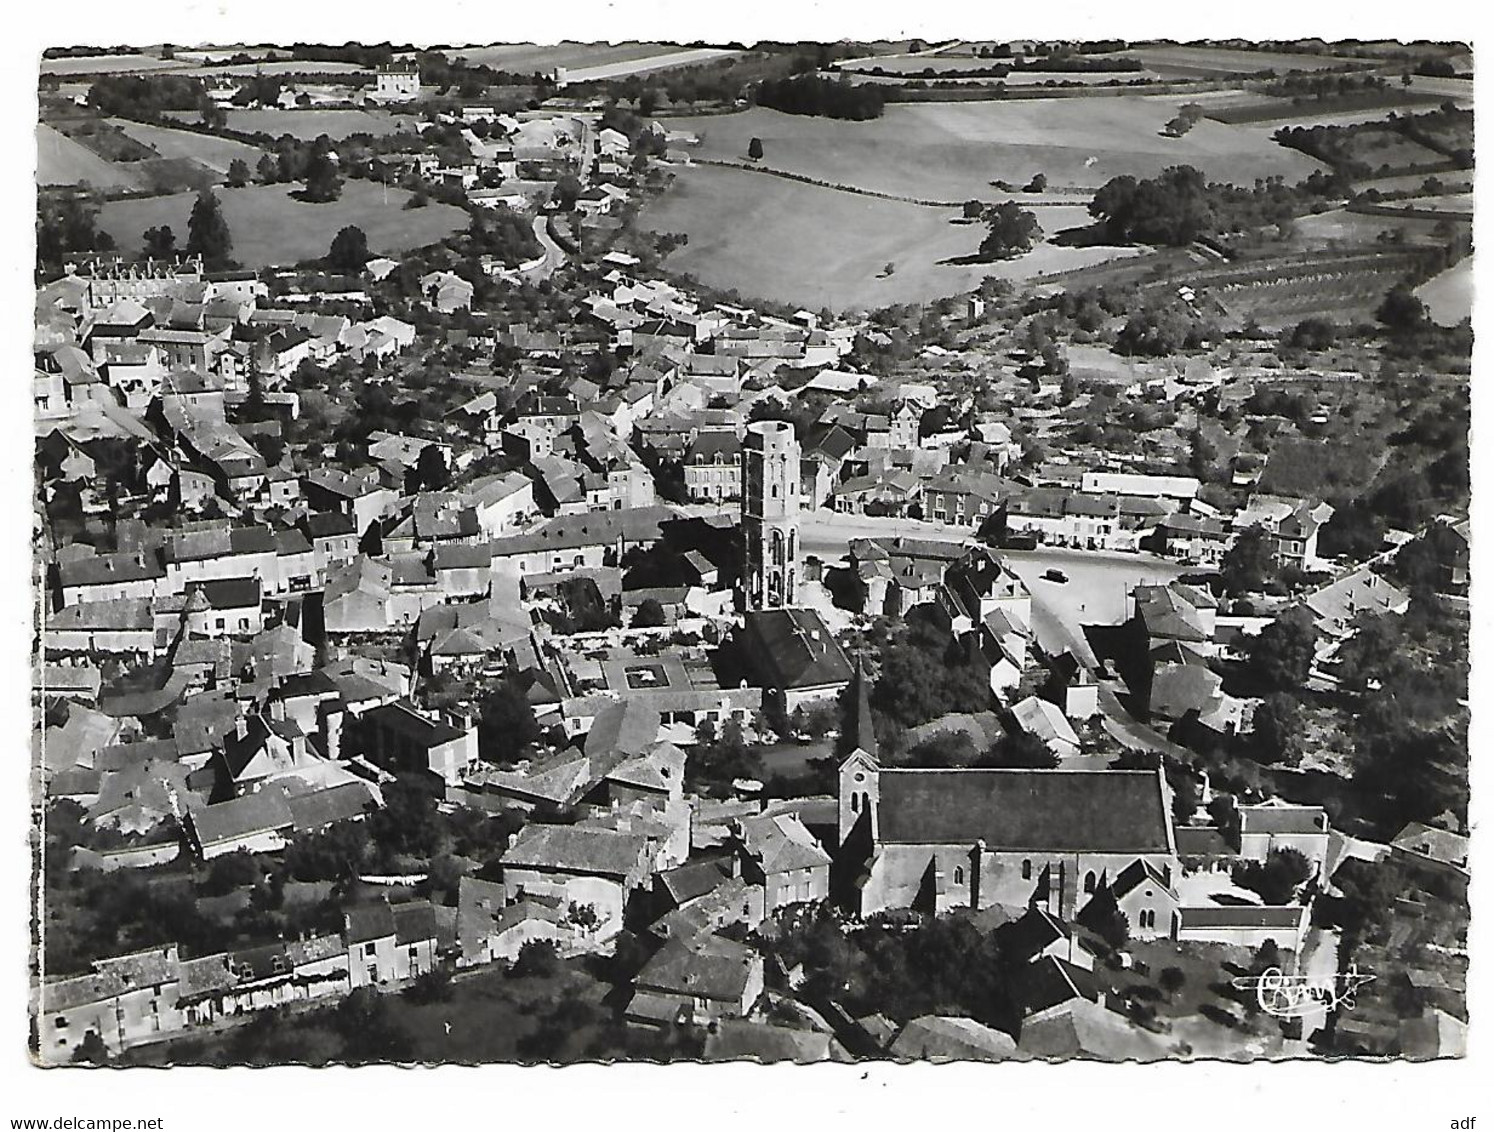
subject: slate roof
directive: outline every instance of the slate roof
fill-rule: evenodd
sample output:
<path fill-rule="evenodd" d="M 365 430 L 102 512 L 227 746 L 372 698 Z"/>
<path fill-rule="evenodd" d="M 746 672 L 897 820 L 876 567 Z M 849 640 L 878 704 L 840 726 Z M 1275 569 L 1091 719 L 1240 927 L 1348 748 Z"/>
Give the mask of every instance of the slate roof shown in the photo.
<path fill-rule="evenodd" d="M 744 994 L 755 953 L 748 947 L 717 936 L 703 936 L 690 946 L 674 941 L 667 942 L 644 966 L 635 979 L 639 990 L 653 990 L 715 1000 L 736 1001 Z"/>
<path fill-rule="evenodd" d="M 294 824 L 294 818 L 285 797 L 279 790 L 266 788 L 227 801 L 191 810 L 189 816 L 199 843 L 207 846 L 258 833 L 274 830 L 289 830 Z"/>
<path fill-rule="evenodd" d="M 502 858 L 504 867 L 530 868 L 567 873 L 623 878 L 637 867 L 647 846 L 647 838 L 627 833 L 590 827 L 531 824 L 525 827 Z"/>
<path fill-rule="evenodd" d="M 991 851 L 1064 851 L 1160 853 L 1169 851 L 1167 804 L 1155 771 L 1083 771 L 1004 769 L 969 770 L 883 770 L 879 777 L 879 837 L 882 842 L 916 844 L 971 844 L 983 838 Z"/>
<path fill-rule="evenodd" d="M 769 668 L 763 675 L 769 686 L 781 689 L 808 688 L 848 683 L 854 673 L 848 658 L 819 615 L 811 609 L 774 609 L 745 613 L 744 630 L 757 644 L 754 654 Z"/>

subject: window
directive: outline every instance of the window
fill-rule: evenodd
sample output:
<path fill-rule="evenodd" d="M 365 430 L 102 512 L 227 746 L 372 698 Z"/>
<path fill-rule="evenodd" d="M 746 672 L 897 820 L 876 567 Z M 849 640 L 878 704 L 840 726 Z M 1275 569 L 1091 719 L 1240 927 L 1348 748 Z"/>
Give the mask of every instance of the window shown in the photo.
<path fill-rule="evenodd" d="M 1030 880 L 1032 877 L 1032 863 L 1030 859 L 1024 859 L 1021 868 L 1021 875 L 1023 880 Z"/>
<path fill-rule="evenodd" d="M 957 865 L 954 870 L 954 883 L 957 885 L 963 885 L 965 881 L 965 873 L 963 867 Z"/>
<path fill-rule="evenodd" d="M 858 813 L 860 808 L 859 805 L 859 795 L 853 793 L 851 797 L 851 809 L 853 813 Z"/>
<path fill-rule="evenodd" d="M 365 957 L 375 955 L 375 942 L 369 942 L 364 944 L 364 953 Z"/>
<path fill-rule="evenodd" d="M 1097 878 L 1093 870 L 1086 873 L 1084 884 L 1084 891 L 1088 894 L 1095 892 Z"/>
<path fill-rule="evenodd" d="M 378 982 L 378 968 L 376 964 L 370 964 L 367 969 L 369 982 Z"/>
<path fill-rule="evenodd" d="M 68 1028 L 68 1019 L 64 1016 L 60 1016 L 56 1018 L 54 1025 L 57 1030 L 64 1030 Z"/>

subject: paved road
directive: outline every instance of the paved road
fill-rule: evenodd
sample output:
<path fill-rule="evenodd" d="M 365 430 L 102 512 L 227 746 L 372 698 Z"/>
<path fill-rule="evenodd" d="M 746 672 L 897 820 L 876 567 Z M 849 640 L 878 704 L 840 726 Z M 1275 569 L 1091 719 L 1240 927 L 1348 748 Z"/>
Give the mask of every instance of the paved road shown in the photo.
<path fill-rule="evenodd" d="M 535 216 L 532 223 L 533 233 L 545 251 L 545 261 L 528 276 L 533 280 L 547 279 L 567 261 L 566 253 L 553 239 L 548 232 L 546 214 L 542 213 Z"/>

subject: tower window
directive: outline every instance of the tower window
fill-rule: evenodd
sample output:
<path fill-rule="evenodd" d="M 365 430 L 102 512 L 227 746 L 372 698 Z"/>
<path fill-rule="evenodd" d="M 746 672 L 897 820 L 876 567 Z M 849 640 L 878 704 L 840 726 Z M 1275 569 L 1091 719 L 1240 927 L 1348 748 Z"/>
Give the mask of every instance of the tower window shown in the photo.
<path fill-rule="evenodd" d="M 1021 866 L 1021 875 L 1023 880 L 1030 880 L 1032 877 L 1032 863 L 1030 859 L 1024 859 Z"/>
<path fill-rule="evenodd" d="M 957 865 L 954 870 L 954 883 L 957 885 L 963 885 L 965 881 L 965 875 L 963 867 Z"/>

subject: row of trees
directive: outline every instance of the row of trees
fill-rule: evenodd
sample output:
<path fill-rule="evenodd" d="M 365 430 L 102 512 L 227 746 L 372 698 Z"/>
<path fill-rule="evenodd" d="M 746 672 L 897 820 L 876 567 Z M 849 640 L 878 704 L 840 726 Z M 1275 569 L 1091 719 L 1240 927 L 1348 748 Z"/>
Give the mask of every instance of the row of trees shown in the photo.
<path fill-rule="evenodd" d="M 880 117 L 884 107 L 884 94 L 876 84 L 853 85 L 847 79 L 831 80 L 811 74 L 800 74 L 788 78 L 764 80 L 757 89 L 757 101 L 759 105 L 797 115 L 821 116 L 840 119 L 867 120 Z"/>

